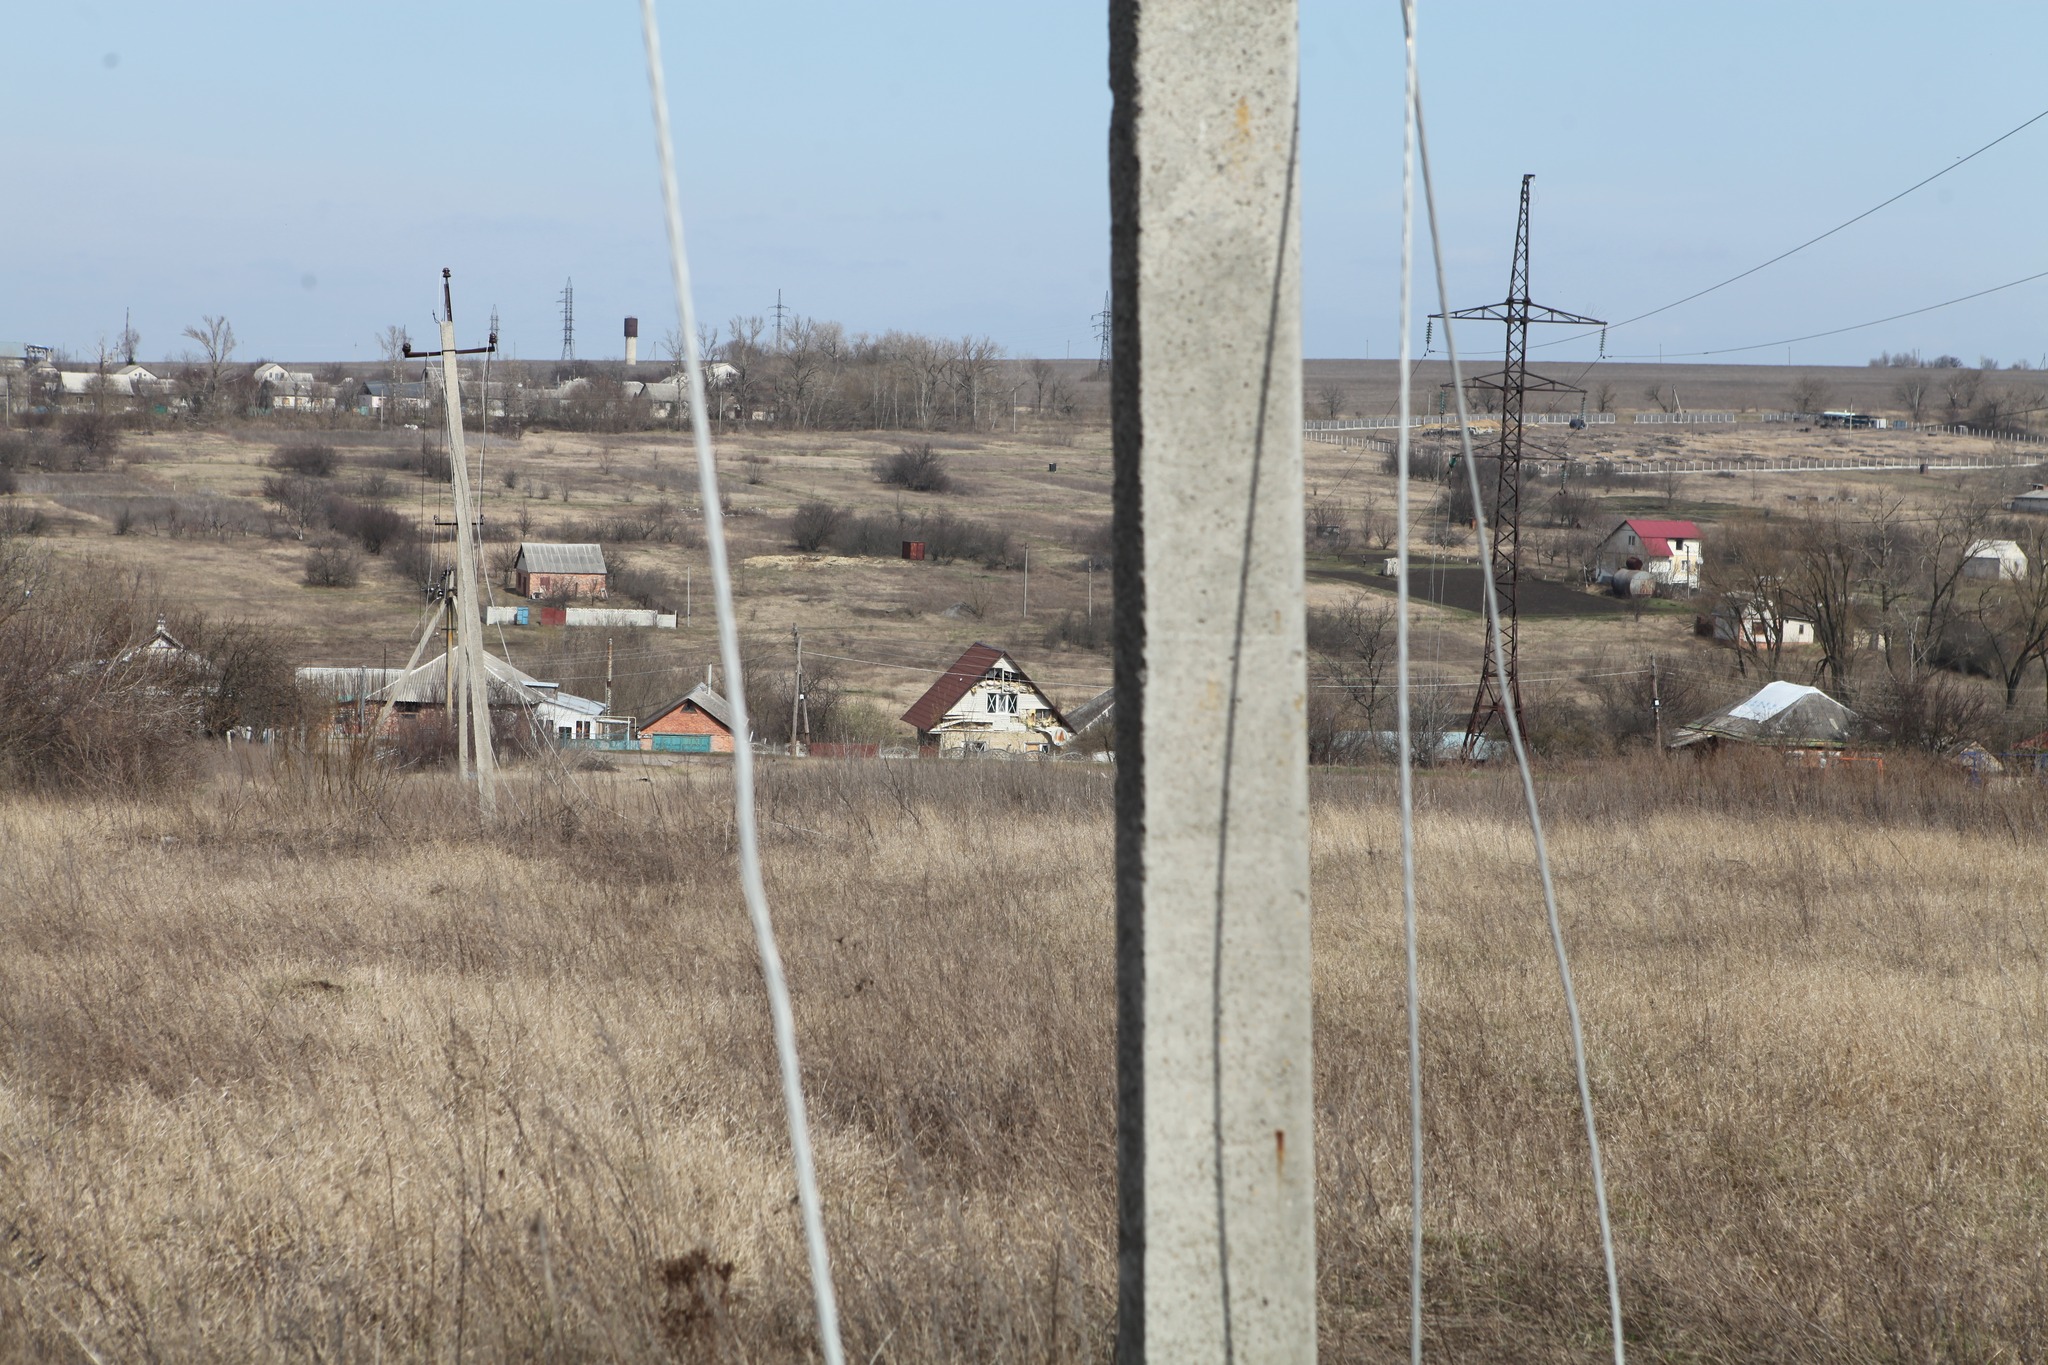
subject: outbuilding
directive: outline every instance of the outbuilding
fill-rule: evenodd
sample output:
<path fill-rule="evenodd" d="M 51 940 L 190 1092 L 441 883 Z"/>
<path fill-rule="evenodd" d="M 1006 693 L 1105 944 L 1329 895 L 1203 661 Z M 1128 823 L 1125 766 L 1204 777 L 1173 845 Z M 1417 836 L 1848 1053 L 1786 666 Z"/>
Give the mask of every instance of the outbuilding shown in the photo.
<path fill-rule="evenodd" d="M 2025 581 L 2029 571 L 2028 559 L 2024 551 L 2015 541 L 2008 539 L 1981 539 L 1969 545 L 1963 566 L 1965 578 L 1998 581 Z"/>
<path fill-rule="evenodd" d="M 601 547 L 593 543 L 522 542 L 513 566 L 514 592 L 532 599 L 606 598 L 608 590 L 608 571 Z"/>
<path fill-rule="evenodd" d="M 1074 733 L 1073 726 L 1005 651 L 979 641 L 967 650 L 901 718 L 917 730 L 921 744 L 936 745 L 942 754 L 965 756 L 993 753 L 1044 754 L 1063 746 Z"/>

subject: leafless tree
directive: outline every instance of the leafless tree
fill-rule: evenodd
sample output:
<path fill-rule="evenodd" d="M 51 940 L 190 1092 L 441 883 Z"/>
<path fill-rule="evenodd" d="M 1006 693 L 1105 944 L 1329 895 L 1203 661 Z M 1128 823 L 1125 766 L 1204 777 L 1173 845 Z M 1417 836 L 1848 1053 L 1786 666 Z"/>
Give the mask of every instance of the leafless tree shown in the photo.
<path fill-rule="evenodd" d="M 401 383 L 406 350 L 410 343 L 409 332 L 402 326 L 394 324 L 386 327 L 376 338 L 376 343 L 385 360 L 388 389 L 380 409 L 380 424 L 387 425 L 393 420 L 398 388 Z"/>
<path fill-rule="evenodd" d="M 237 343 L 231 324 L 224 316 L 206 315 L 202 325 L 184 327 L 182 335 L 198 344 L 201 349 L 198 357 L 188 359 L 186 367 L 190 385 L 187 397 L 195 413 L 210 415 L 227 387 L 232 355 Z"/>
<path fill-rule="evenodd" d="M 1341 414 L 1345 398 L 1345 393 L 1341 385 L 1331 382 L 1319 386 L 1316 395 L 1317 409 L 1326 420 L 1336 420 Z"/>
<path fill-rule="evenodd" d="M 1817 414 L 1825 410 L 1831 399 L 1831 388 L 1827 378 L 1818 374 L 1808 373 L 1795 380 L 1788 393 L 1788 397 L 1794 411 L 1803 414 Z"/>
<path fill-rule="evenodd" d="M 1619 395 L 1613 383 L 1608 381 L 1602 381 L 1596 391 L 1594 401 L 1595 410 L 1602 412 L 1612 412 L 1618 399 Z"/>
<path fill-rule="evenodd" d="M 1945 369 L 1940 384 L 1940 391 L 1950 420 L 1962 420 L 1976 404 L 1983 386 L 1984 376 L 1983 371 L 1957 367 Z"/>
<path fill-rule="evenodd" d="M 1029 363 L 1028 372 L 1033 392 L 1032 409 L 1034 416 L 1042 415 L 1045 409 L 1048 391 L 1056 374 L 1053 365 L 1045 359 L 1034 359 Z"/>
<path fill-rule="evenodd" d="M 2012 710 L 2028 670 L 2048 655 L 2048 569 L 2044 569 L 2042 556 L 2048 556 L 2048 527 L 2009 528 L 2029 559 L 2026 577 L 1973 581 L 1963 608 L 1974 625 L 1985 662 L 2003 688 L 2005 709 Z"/>
<path fill-rule="evenodd" d="M 1908 372 L 1893 387 L 1893 397 L 1908 413 L 1913 422 L 1918 423 L 1922 420 L 1933 387 L 1925 372 L 1916 369 Z"/>

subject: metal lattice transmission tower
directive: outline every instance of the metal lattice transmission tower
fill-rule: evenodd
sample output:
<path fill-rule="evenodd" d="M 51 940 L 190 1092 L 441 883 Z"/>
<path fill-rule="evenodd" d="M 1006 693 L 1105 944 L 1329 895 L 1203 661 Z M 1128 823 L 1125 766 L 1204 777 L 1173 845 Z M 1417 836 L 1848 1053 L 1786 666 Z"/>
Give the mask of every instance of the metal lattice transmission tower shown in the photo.
<path fill-rule="evenodd" d="M 563 339 L 561 357 L 563 364 L 572 363 L 575 358 L 574 347 L 573 278 L 565 281 L 565 287 L 559 296 L 562 319 Z"/>
<path fill-rule="evenodd" d="M 1465 752 L 1471 757 L 1481 739 L 1510 706 L 1519 728 L 1523 715 L 1518 666 L 1518 593 L 1520 562 L 1520 514 L 1525 396 L 1530 392 L 1581 393 L 1575 386 L 1528 373 L 1526 366 L 1527 334 L 1530 323 L 1554 323 L 1588 327 L 1604 327 L 1600 320 L 1533 304 L 1529 296 L 1530 173 L 1522 177 L 1516 235 L 1508 297 L 1501 303 L 1430 316 L 1440 319 L 1501 321 L 1507 330 L 1503 371 L 1467 380 L 1470 386 L 1497 390 L 1500 395 L 1500 431 L 1494 499 L 1490 508 L 1490 570 L 1498 603 L 1501 637 L 1498 659 L 1491 648 L 1484 650 L 1480 680 L 1466 731 Z"/>
<path fill-rule="evenodd" d="M 1112 367 L 1114 332 L 1114 313 L 1111 295 L 1105 294 L 1104 309 L 1092 318 L 1093 329 L 1100 342 L 1100 348 L 1097 375 L 1107 375 Z"/>
<path fill-rule="evenodd" d="M 777 352 L 781 351 L 783 345 L 784 325 L 793 312 L 783 303 L 782 292 L 778 287 L 775 303 L 771 311 L 774 325 L 774 346 Z"/>

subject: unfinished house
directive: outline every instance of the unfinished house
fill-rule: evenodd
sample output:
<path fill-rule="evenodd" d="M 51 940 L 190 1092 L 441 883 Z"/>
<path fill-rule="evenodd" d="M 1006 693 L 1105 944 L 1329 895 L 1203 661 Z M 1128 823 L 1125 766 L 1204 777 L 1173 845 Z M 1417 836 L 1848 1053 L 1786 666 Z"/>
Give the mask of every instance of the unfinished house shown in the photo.
<path fill-rule="evenodd" d="M 1065 744 L 1074 730 L 1048 698 L 1006 652 L 979 641 L 967 650 L 901 718 L 917 730 L 921 746 L 936 746 L 943 755 L 962 756 L 989 754 L 1048 754 Z"/>

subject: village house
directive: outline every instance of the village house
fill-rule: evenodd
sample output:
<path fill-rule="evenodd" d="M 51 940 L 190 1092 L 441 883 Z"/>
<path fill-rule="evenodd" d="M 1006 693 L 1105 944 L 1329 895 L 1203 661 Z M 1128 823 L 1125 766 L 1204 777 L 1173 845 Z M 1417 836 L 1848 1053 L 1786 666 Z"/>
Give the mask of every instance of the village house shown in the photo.
<path fill-rule="evenodd" d="M 277 362 L 262 362 L 256 366 L 252 374 L 258 395 L 258 406 L 272 410 L 310 410 L 333 407 L 333 400 L 322 395 L 313 373 L 306 371 L 291 371 Z"/>
<path fill-rule="evenodd" d="M 513 566 L 513 591 L 533 599 L 606 598 L 608 589 L 608 573 L 601 546 L 591 543 L 522 542 Z"/>
<path fill-rule="evenodd" d="M 1718 643 L 1731 644 L 1744 649 L 1768 651 L 1781 646 L 1804 646 L 1814 643 L 1814 627 L 1812 621 L 1781 614 L 1775 605 L 1760 597 L 1744 594 L 1731 594 L 1717 605 L 1706 622 L 1712 637 Z"/>
<path fill-rule="evenodd" d="M 2025 514 L 2048 514 L 2048 486 L 2036 483 L 2031 489 L 2012 498 L 2006 506 L 2010 512 Z"/>
<path fill-rule="evenodd" d="M 1046 754 L 1064 745 L 1073 733 L 1071 725 L 1047 697 L 1005 652 L 980 641 L 967 650 L 901 718 L 917 730 L 921 745 L 936 745 L 942 754 L 960 756 L 990 753 Z"/>
<path fill-rule="evenodd" d="M 1689 591 L 1698 590 L 1702 560 L 1701 532 L 1696 524 L 1690 521 L 1631 518 L 1623 521 L 1596 547 L 1594 568 L 1597 577 L 1604 579 L 1622 570 L 1645 570 L 1661 583 Z"/>
<path fill-rule="evenodd" d="M 639 721 L 637 729 L 641 748 L 646 751 L 669 753 L 733 753 L 734 737 L 729 702 L 707 683 L 702 683 L 680 698 L 650 713 Z"/>
<path fill-rule="evenodd" d="M 2017 543 L 2009 539 L 1981 539 L 1968 546 L 1963 566 L 1964 578 L 1998 581 L 2023 581 L 2028 577 L 2029 567 L 2027 555 Z"/>

